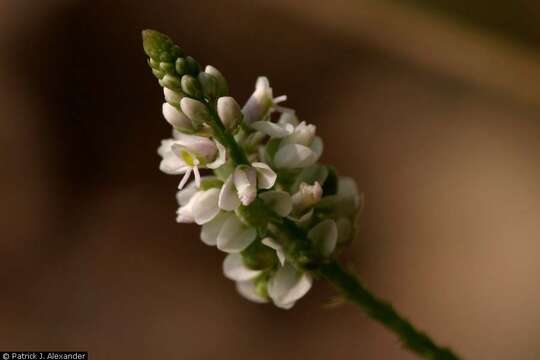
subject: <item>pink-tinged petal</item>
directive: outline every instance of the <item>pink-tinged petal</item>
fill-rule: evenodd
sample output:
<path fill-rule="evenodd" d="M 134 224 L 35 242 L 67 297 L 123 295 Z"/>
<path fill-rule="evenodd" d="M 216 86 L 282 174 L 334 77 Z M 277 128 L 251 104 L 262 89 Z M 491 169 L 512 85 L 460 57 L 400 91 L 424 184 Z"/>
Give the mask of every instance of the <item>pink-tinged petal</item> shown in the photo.
<path fill-rule="evenodd" d="M 257 174 L 254 168 L 245 165 L 243 166 L 237 166 L 233 173 L 233 177 L 234 185 L 237 191 L 240 200 L 242 204 L 246 206 L 255 200 L 257 193 Z"/>

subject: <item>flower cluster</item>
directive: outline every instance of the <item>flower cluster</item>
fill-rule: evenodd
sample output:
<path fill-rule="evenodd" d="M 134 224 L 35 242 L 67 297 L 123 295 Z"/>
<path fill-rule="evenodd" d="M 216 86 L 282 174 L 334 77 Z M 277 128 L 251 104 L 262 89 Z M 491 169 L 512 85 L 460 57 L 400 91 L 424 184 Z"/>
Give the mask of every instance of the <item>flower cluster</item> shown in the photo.
<path fill-rule="evenodd" d="M 261 77 L 257 79 L 254 92 L 241 109 L 234 98 L 228 96 L 228 86 L 224 77 L 215 67 L 207 66 L 203 69 L 195 59 L 187 55 L 166 36 L 146 29 L 143 33 L 144 50 L 149 57 L 148 62 L 163 89 L 165 101 L 162 108 L 164 118 L 172 127 L 172 137 L 164 140 L 158 150 L 161 160 L 160 169 L 167 174 L 183 175 L 179 184 L 177 222 L 202 224 L 201 239 L 205 244 L 216 247 L 227 254 L 223 263 L 223 270 L 226 277 L 234 281 L 240 294 L 255 302 L 272 302 L 280 308 L 289 309 L 312 287 L 316 264 L 332 259 L 340 248 L 351 240 L 355 231 L 355 220 L 362 202 L 352 178 L 338 177 L 334 168 L 319 163 L 324 144 L 316 134 L 316 127 L 298 119 L 293 110 L 280 105 L 287 96 L 275 96 L 267 78 Z"/>

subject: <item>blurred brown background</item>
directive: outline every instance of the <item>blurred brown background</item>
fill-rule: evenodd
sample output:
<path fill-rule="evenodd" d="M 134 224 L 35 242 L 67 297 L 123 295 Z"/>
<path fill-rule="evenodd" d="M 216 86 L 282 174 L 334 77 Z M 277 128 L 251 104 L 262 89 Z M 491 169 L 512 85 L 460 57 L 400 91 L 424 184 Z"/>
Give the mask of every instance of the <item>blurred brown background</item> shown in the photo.
<path fill-rule="evenodd" d="M 323 160 L 356 178 L 367 199 L 361 231 L 349 255 L 366 284 L 442 343 L 450 345 L 467 359 L 538 359 L 540 355 L 540 286 L 540 187 L 540 7 L 536 1 L 329 1 L 75 1 L 7 1 L 0 2 L 0 159 L 2 165 L 0 195 L 0 350 L 88 350 L 92 359 L 164 358 L 193 359 L 411 359 L 394 337 L 351 305 L 324 308 L 334 293 L 321 283 L 290 312 L 249 303 L 236 294 L 232 283 L 221 276 L 222 254 L 198 241 L 197 227 L 176 225 L 174 193 L 178 179 L 159 173 L 156 147 L 170 130 L 160 114 L 162 93 L 146 65 L 140 42 L 140 29 L 154 28 L 167 33 L 204 64 L 215 64 L 228 77 L 233 95 L 241 102 L 248 98 L 257 75 L 268 75 L 277 95 L 286 93 L 300 117 L 316 124 L 327 145 Z"/>

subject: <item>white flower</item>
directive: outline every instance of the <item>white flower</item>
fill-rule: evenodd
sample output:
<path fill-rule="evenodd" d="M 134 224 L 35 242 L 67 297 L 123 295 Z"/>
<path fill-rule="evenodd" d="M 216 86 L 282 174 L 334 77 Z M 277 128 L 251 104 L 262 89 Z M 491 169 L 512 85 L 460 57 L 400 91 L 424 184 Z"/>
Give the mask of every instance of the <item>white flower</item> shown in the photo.
<path fill-rule="evenodd" d="M 230 254 L 224 259 L 223 266 L 223 271 L 225 276 L 230 279 L 235 281 L 237 290 L 243 297 L 253 302 L 260 303 L 264 303 L 268 302 L 268 299 L 257 292 L 256 286 L 254 280 L 256 278 L 262 273 L 262 271 L 249 269 L 244 263 L 241 254 Z"/>
<path fill-rule="evenodd" d="M 308 233 L 308 238 L 312 241 L 315 246 L 320 252 L 324 257 L 330 256 L 334 250 L 336 246 L 338 238 L 338 229 L 335 221 L 330 219 L 326 219 L 319 223 L 311 229 Z"/>
<path fill-rule="evenodd" d="M 296 125 L 293 131 L 281 140 L 279 147 L 274 157 L 274 163 L 277 168 L 300 168 L 312 165 L 320 158 L 323 148 L 322 140 L 318 137 L 315 136 L 315 126 L 306 124 L 305 122 L 301 122 L 300 124 Z"/>
<path fill-rule="evenodd" d="M 284 265 L 278 268 L 268 281 L 267 286 L 268 295 L 275 305 L 284 309 L 289 309 L 302 297 L 310 290 L 313 280 L 311 276 L 307 273 L 298 271 L 289 263 L 285 262 Z M 251 301 L 259 303 L 269 302 L 267 298 L 259 293 L 256 286 L 255 279 L 261 275 L 263 271 L 249 269 L 244 263 L 240 254 L 230 254 L 224 259 L 223 270 L 226 277 L 235 281 L 237 290 L 242 296 Z"/>
<path fill-rule="evenodd" d="M 218 249 L 228 253 L 239 253 L 250 245 L 256 238 L 257 234 L 256 229 L 242 223 L 238 217 L 232 212 L 219 212 L 213 219 L 202 226 L 201 233 L 201 240 L 208 245 L 217 246 Z"/>
<path fill-rule="evenodd" d="M 219 98 L 217 102 L 217 110 L 219 118 L 227 129 L 234 129 L 238 123 L 242 120 L 243 115 L 239 106 L 235 99 L 233 97 L 225 96 Z"/>
<path fill-rule="evenodd" d="M 189 179 L 192 172 L 194 173 L 197 187 L 200 187 L 200 178 L 199 167 L 204 167 L 214 169 L 225 163 L 226 151 L 224 147 L 218 142 L 202 136 L 184 134 L 177 131 L 173 131 L 174 139 L 166 139 L 162 141 L 161 145 L 158 149 L 158 154 L 163 158 L 160 164 L 160 170 L 168 174 L 185 174 L 179 184 L 179 189 L 182 189 Z"/>
<path fill-rule="evenodd" d="M 283 266 L 279 268 L 269 281 L 267 287 L 269 297 L 273 300 L 274 304 L 279 307 L 285 309 L 289 309 L 294 306 L 295 302 L 305 295 L 310 289 L 312 285 L 313 279 L 308 273 L 296 270 L 290 263 L 286 262 Z"/>
<path fill-rule="evenodd" d="M 319 182 L 316 181 L 312 186 L 304 182 L 300 183 L 299 189 L 292 197 L 294 213 L 298 215 L 304 213 L 305 210 L 311 207 L 320 201 L 323 192 Z"/>
<path fill-rule="evenodd" d="M 275 250 L 279 261 L 281 266 L 283 266 L 285 262 L 286 259 L 285 254 L 283 248 L 280 243 L 279 243 L 274 239 L 269 237 L 265 237 L 267 238 L 262 239 L 261 243 Z"/>
<path fill-rule="evenodd" d="M 251 124 L 257 121 L 264 120 L 272 111 L 291 112 L 292 110 L 277 105 L 287 99 L 285 95 L 274 98 L 272 88 L 270 87 L 268 79 L 265 77 L 259 77 L 256 82 L 255 90 L 242 109 L 242 113 L 244 114 L 244 118 L 247 124 Z"/>
<path fill-rule="evenodd" d="M 291 212 L 293 208 L 293 201 L 289 193 L 280 190 L 276 191 L 273 190 L 260 193 L 259 197 L 264 201 L 264 203 L 280 216 L 284 217 L 288 216 Z"/>
<path fill-rule="evenodd" d="M 259 270 L 254 270 L 250 269 L 244 265 L 243 259 L 241 254 L 228 254 L 224 260 L 223 265 L 223 271 L 225 276 L 230 279 L 236 281 L 244 281 L 253 279 L 260 275 L 263 272 Z"/>
<path fill-rule="evenodd" d="M 177 222 L 182 223 L 189 223 L 194 222 L 200 225 L 210 222 L 219 214 L 220 210 L 218 206 L 219 189 L 215 188 L 211 188 L 203 191 L 198 191 L 195 182 L 191 182 L 188 186 L 177 193 L 177 199 L 179 204 L 179 208 L 177 211 Z"/>
<path fill-rule="evenodd" d="M 224 210 L 235 210 L 241 203 L 246 206 L 255 200 L 257 193 L 257 189 L 270 189 L 274 185 L 277 178 L 276 174 L 266 163 L 255 162 L 250 165 L 252 166 L 242 165 L 237 166 L 231 175 L 226 180 L 221 190 L 219 197 L 219 206 Z"/>

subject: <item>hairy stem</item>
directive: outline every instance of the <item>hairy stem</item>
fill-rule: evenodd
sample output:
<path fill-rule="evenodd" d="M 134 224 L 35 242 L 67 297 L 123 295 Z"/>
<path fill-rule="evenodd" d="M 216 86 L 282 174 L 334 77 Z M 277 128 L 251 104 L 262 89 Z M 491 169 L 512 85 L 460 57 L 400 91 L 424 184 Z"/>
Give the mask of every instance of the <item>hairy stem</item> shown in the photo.
<path fill-rule="evenodd" d="M 395 333 L 409 350 L 427 359 L 438 360 L 460 360 L 448 349 L 437 345 L 424 333 L 418 330 L 407 320 L 398 314 L 390 304 L 379 299 L 366 289 L 355 276 L 345 270 L 336 262 L 310 262 L 312 252 L 304 232 L 293 222 L 287 219 L 272 222 L 288 240 L 286 244 L 287 255 L 293 264 L 303 270 L 307 270 L 327 280 L 341 292 L 350 301 L 360 306 L 373 319 L 379 322 L 384 326 Z M 247 157 L 232 135 L 225 129 L 213 107 L 207 103 L 212 119 L 210 125 L 214 131 L 215 138 L 228 148 L 231 157 L 236 164 L 249 164 Z M 269 214 L 274 212 L 270 209 L 265 209 Z M 266 206 L 259 201 L 258 206 Z"/>
<path fill-rule="evenodd" d="M 379 299 L 366 289 L 356 277 L 342 268 L 336 261 L 320 265 L 316 273 L 334 285 L 350 301 L 362 307 L 367 314 L 373 319 L 379 322 L 384 326 L 395 333 L 409 350 L 427 359 L 446 360 L 457 360 L 459 359 L 450 349 L 438 346 L 428 335 L 418 330 L 407 320 L 398 314 L 391 304 L 385 302 Z"/>

